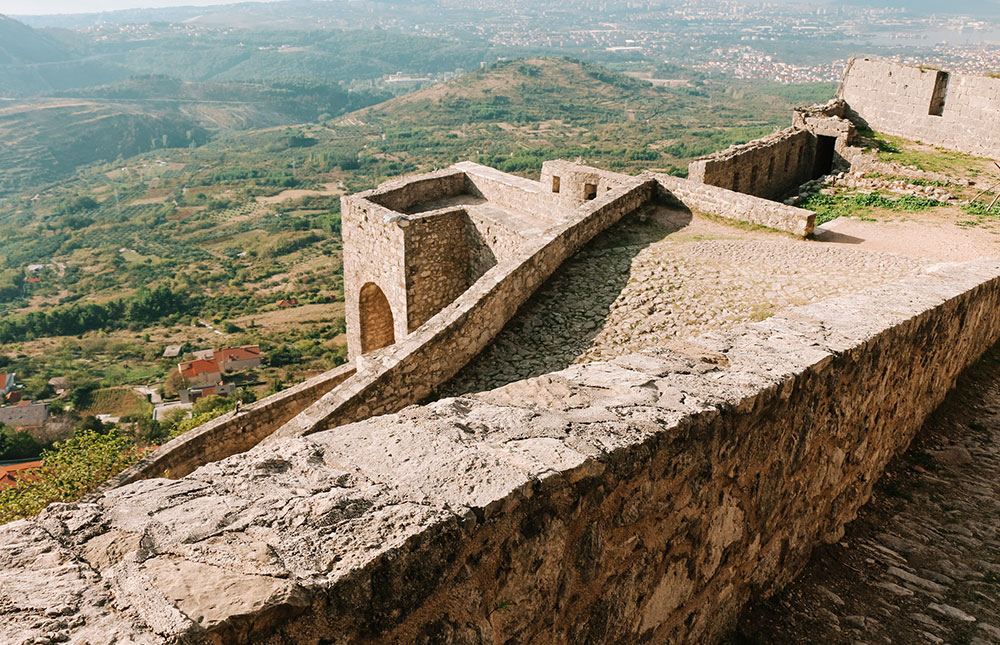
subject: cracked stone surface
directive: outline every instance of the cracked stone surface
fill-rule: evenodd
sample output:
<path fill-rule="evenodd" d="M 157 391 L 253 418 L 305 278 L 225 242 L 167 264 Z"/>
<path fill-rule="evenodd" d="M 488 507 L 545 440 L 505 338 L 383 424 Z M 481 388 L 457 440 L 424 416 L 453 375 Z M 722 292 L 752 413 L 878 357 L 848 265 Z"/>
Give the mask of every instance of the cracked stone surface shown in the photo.
<path fill-rule="evenodd" d="M 818 550 L 801 578 L 771 601 L 752 608 L 744 618 L 739 631 L 751 642 L 782 644 L 802 643 L 802 634 L 808 634 L 811 642 L 850 645 L 874 645 L 884 643 L 911 643 L 988 645 L 1000 643 L 1000 346 L 970 371 L 920 432 L 911 448 L 891 465 L 877 487 L 873 497 L 839 543 Z"/>

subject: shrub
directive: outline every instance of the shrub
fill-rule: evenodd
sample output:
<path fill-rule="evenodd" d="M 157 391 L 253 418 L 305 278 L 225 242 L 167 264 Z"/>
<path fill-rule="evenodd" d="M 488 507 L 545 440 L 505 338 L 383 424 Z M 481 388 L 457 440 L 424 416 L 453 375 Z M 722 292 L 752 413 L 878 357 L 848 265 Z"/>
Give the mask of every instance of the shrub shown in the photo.
<path fill-rule="evenodd" d="M 43 466 L 22 476 L 18 486 L 0 491 L 0 524 L 37 514 L 52 502 L 66 502 L 76 500 L 137 461 L 139 454 L 134 448 L 131 439 L 121 434 L 116 427 L 104 434 L 88 429 L 79 430 L 69 439 L 42 453 Z"/>

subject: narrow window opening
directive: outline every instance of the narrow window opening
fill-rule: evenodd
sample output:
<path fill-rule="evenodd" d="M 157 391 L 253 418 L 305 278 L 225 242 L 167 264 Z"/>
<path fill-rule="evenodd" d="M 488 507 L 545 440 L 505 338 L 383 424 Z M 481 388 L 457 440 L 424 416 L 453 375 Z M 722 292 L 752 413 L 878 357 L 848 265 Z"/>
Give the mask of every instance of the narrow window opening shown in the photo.
<path fill-rule="evenodd" d="M 752 166 L 751 170 L 750 179 L 750 184 L 748 190 L 752 193 L 756 190 L 758 181 L 758 175 L 759 175 L 757 166 Z"/>
<path fill-rule="evenodd" d="M 947 96 L 949 80 L 949 74 L 946 72 L 938 71 L 936 76 L 934 88 L 930 104 L 929 115 L 936 116 L 943 116 Z"/>
<path fill-rule="evenodd" d="M 584 200 L 592 200 L 596 198 L 597 194 L 597 184 L 584 183 Z"/>
<path fill-rule="evenodd" d="M 768 182 L 773 181 L 774 175 L 774 171 L 775 161 L 773 157 L 769 161 L 767 175 Z"/>
<path fill-rule="evenodd" d="M 560 193 L 560 176 L 552 176 L 552 193 Z"/>
<path fill-rule="evenodd" d="M 738 192 L 740 187 L 740 174 L 737 170 L 733 175 L 732 190 Z"/>

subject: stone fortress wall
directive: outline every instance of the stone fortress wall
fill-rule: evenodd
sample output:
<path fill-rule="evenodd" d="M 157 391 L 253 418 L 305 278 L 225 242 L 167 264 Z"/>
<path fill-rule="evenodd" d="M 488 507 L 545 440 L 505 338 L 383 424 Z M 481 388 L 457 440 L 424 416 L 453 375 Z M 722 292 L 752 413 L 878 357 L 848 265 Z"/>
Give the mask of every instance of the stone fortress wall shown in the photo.
<path fill-rule="evenodd" d="M 143 478 L 185 475 L 206 464 L 248 449 L 270 436 L 296 436 L 396 410 L 424 399 L 474 357 L 557 267 L 596 234 L 630 212 L 656 201 L 805 236 L 812 232 L 815 215 L 809 211 L 668 175 L 629 176 L 556 159 L 545 163 L 538 183 L 468 162 L 433 173 L 388 182 L 376 189 L 343 199 L 345 295 L 351 362 L 291 389 L 276 394 L 192 430 L 165 444 L 101 488 L 100 492 Z"/>
<path fill-rule="evenodd" d="M 806 182 L 824 175 L 843 165 L 845 152 L 855 132 L 854 124 L 845 118 L 846 106 L 843 102 L 834 100 L 826 105 L 796 110 L 793 119 L 793 126 L 777 133 L 700 158 L 689 165 L 689 178 L 699 183 L 726 188 L 746 194 L 774 200 L 782 198 Z"/>
<path fill-rule="evenodd" d="M 980 156 L 1000 159 L 1000 80 L 983 76 L 961 75 L 937 69 L 906 66 L 888 61 L 856 58 L 849 65 L 839 94 L 849 107 L 847 116 L 856 123 L 878 131 Z"/>
<path fill-rule="evenodd" d="M 663 348 L 606 362 L 584 364 L 487 392 L 403 410 L 422 401 L 483 349 L 538 287 L 589 239 L 632 211 L 661 202 L 806 236 L 813 232 L 814 213 L 769 200 L 827 165 L 851 163 L 854 106 L 840 100 L 795 112 L 793 128 L 694 163 L 689 180 L 654 174 L 631 177 L 565 161 L 546 162 L 538 183 L 471 163 L 397 181 L 343 200 L 350 363 L 186 433 L 154 452 L 82 504 L 55 506 L 37 519 L 0 527 L 0 585 L 26 598 L 42 589 L 67 595 L 66 609 L 53 615 L 50 602 L 22 610 L 0 633 L 70 630 L 77 639 L 313 643 L 339 633 L 340 642 L 705 642 L 716 638 L 748 599 L 770 594 L 792 578 L 817 542 L 835 540 L 863 503 L 890 456 L 902 449 L 965 368 L 1000 337 L 1000 264 L 987 261 L 934 267 L 918 278 L 810 306 L 703 340 L 679 352 Z M 40 564 L 38 550 L 54 554 Z"/>
<path fill-rule="evenodd" d="M 445 400 L 302 437 L 285 437 L 204 467 L 180 480 L 154 479 L 113 490 L 86 504 L 55 505 L 38 517 L 0 526 L 0 584 L 17 607 L 0 627 L 0 637 L 23 639 L 54 633 L 83 642 L 133 642 L 348 643 L 537 643 L 714 642 L 747 601 L 779 590 L 802 567 L 815 543 L 835 541 L 866 499 L 886 462 L 904 447 L 964 369 L 1000 338 L 1000 262 L 936 265 L 914 278 L 798 309 L 672 350 L 665 348 L 577 366 L 479 394 Z"/>
<path fill-rule="evenodd" d="M 775 196 L 815 167 L 820 137 L 833 146 L 833 167 L 857 166 L 868 159 L 850 144 L 855 132 L 851 107 L 841 98 L 827 104 L 795 110 L 792 129 L 693 162 L 691 179 L 649 174 L 638 178 L 560 160 L 545 162 L 538 182 L 467 162 L 434 173 L 387 182 L 374 190 L 344 198 L 345 288 L 350 364 L 204 425 L 162 446 L 102 489 L 157 475 L 183 476 L 206 463 L 246 450 L 274 433 L 290 437 L 397 410 L 422 400 L 480 350 L 559 263 L 598 231 L 588 225 L 584 236 L 570 224 L 591 221 L 602 227 L 651 200 L 807 237 L 814 231 L 815 214 L 756 194 Z M 572 238 L 574 246 L 544 253 L 545 245 Z M 736 173 L 740 173 L 740 191 L 731 190 Z M 846 85 L 858 67 L 857 62 L 848 70 Z M 787 158 L 791 174 L 783 172 Z"/>

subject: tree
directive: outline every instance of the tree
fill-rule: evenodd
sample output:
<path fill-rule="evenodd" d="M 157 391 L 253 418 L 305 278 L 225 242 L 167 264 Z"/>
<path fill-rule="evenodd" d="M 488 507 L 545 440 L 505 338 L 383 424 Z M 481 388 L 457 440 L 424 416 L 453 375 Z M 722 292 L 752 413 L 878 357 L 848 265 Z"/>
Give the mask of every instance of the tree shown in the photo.
<path fill-rule="evenodd" d="M 43 465 L 23 478 L 17 486 L 0 491 L 0 524 L 36 514 L 52 502 L 66 502 L 75 500 L 134 463 L 140 457 L 130 439 L 122 434 L 117 428 L 111 428 L 105 435 L 88 429 L 78 430 L 70 439 L 55 444 L 54 449 L 42 452 Z"/>
<path fill-rule="evenodd" d="M 28 431 L 16 431 L 0 423 L 0 460 L 28 459 L 38 457 L 41 453 L 43 448 Z"/>

